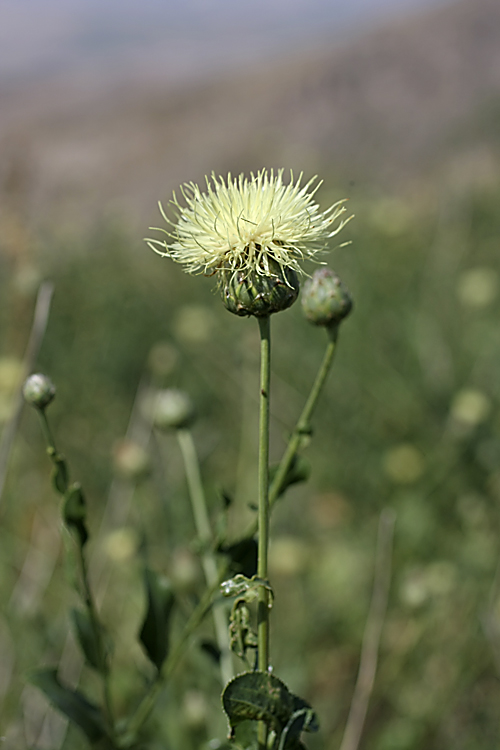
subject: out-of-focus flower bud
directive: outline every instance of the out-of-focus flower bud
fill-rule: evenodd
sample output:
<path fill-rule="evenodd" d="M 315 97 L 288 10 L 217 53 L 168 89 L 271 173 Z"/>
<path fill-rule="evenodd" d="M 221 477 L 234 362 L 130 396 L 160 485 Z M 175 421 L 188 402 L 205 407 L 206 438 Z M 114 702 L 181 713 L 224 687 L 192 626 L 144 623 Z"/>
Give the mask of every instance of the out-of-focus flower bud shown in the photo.
<path fill-rule="evenodd" d="M 173 551 L 171 564 L 169 572 L 169 576 L 176 591 L 187 593 L 192 592 L 200 583 L 201 572 L 198 559 L 188 548 L 180 547 Z"/>
<path fill-rule="evenodd" d="M 328 268 L 322 268 L 315 271 L 313 276 L 304 283 L 302 298 L 302 305 L 304 313 L 309 321 L 315 325 L 329 327 L 338 325 L 352 310 L 353 302 L 349 291 L 335 272 Z"/>
<path fill-rule="evenodd" d="M 139 540 L 135 531 L 130 528 L 123 527 L 113 531 L 108 535 L 104 541 L 104 548 L 109 558 L 116 562 L 124 562 L 133 558 L 137 552 L 139 545 Z"/>
<path fill-rule="evenodd" d="M 472 389 L 465 389 L 458 392 L 455 396 L 451 404 L 450 415 L 453 420 L 460 425 L 467 428 L 473 428 L 488 418 L 492 407 L 491 402 L 487 395 L 478 390 Z"/>
<path fill-rule="evenodd" d="M 185 344 L 200 344 L 209 340 L 215 328 L 216 322 L 212 309 L 205 305 L 191 304 L 184 305 L 178 310 L 173 323 L 173 330 L 175 335 L 178 340 Z"/>
<path fill-rule="evenodd" d="M 498 275 L 494 269 L 486 267 L 477 267 L 465 271 L 461 274 L 458 280 L 457 291 L 458 296 L 463 305 L 473 308 L 480 308 L 485 307 L 493 302 L 497 296 L 499 285 L 499 280 Z"/>
<path fill-rule="evenodd" d="M 287 309 L 296 301 L 300 287 L 298 277 L 295 271 L 290 268 L 283 267 L 269 258 L 269 273 L 263 274 L 253 271 L 227 271 L 222 275 L 221 290 L 224 304 L 229 311 L 239 316 L 248 316 L 263 317 Z"/>
<path fill-rule="evenodd" d="M 402 443 L 393 447 L 384 454 L 383 461 L 383 467 L 385 472 L 392 481 L 397 484 L 410 484 L 418 480 L 425 470 L 425 462 L 422 454 L 414 445 L 407 443 Z"/>
<path fill-rule="evenodd" d="M 56 389 L 50 378 L 43 374 L 38 373 L 30 376 L 26 379 L 23 388 L 23 394 L 26 402 L 31 405 L 39 409 L 45 409 L 55 397 Z"/>
<path fill-rule="evenodd" d="M 146 451 L 138 444 L 130 440 L 124 440 L 117 442 L 113 448 L 113 459 L 115 471 L 121 476 L 127 479 L 136 480 L 146 477 L 150 470 L 150 460 Z"/>
<path fill-rule="evenodd" d="M 289 536 L 275 539 L 271 545 L 269 553 L 269 566 L 273 575 L 287 577 L 293 577 L 298 575 L 306 569 L 312 553 L 305 542 L 300 539 Z"/>
<path fill-rule="evenodd" d="M 195 690 L 188 690 L 185 695 L 182 706 L 182 714 L 185 725 L 191 729 L 196 730 L 204 727 L 209 716 L 209 709 L 205 696 L 201 691 Z"/>
<path fill-rule="evenodd" d="M 159 390 L 153 402 L 153 424 L 160 430 L 180 429 L 185 428 L 191 425 L 195 416 L 194 406 L 190 398 L 185 392 L 174 389 Z"/>

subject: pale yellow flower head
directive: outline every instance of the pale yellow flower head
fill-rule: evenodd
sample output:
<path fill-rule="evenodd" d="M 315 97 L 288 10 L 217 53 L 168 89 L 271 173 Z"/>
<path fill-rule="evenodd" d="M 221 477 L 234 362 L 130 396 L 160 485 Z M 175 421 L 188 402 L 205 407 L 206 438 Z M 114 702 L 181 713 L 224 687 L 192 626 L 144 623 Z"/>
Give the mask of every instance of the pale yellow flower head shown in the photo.
<path fill-rule="evenodd" d="M 339 232 L 346 222 L 340 218 L 345 211 L 344 201 L 339 201 L 323 212 L 314 200 L 314 196 L 321 183 L 314 178 L 302 186 L 302 173 L 295 182 L 292 172 L 288 184 L 283 183 L 283 169 L 275 173 L 264 169 L 248 178 L 241 174 L 237 179 L 228 174 L 227 179 L 212 174 L 211 181 L 206 177 L 206 191 L 202 192 L 195 183 L 185 184 L 181 189 L 186 206 L 180 205 L 175 194 L 171 201 L 176 213 L 176 221 L 170 221 L 160 203 L 160 210 L 170 229 L 154 228 L 167 234 L 167 240 L 147 239 L 148 245 L 157 253 L 182 264 L 187 273 L 211 275 L 221 271 L 224 276 L 233 273 L 245 278 L 256 273 L 261 276 L 275 276 L 276 263 L 282 270 L 301 271 L 300 261 L 315 260 L 325 248 L 328 240 Z"/>

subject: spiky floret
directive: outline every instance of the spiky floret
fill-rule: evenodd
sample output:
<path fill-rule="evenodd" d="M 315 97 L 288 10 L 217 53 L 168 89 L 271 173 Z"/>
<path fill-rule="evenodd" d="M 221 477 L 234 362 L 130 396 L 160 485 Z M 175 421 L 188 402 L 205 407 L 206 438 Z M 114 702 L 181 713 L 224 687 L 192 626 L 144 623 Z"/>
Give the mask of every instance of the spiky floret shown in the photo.
<path fill-rule="evenodd" d="M 151 228 L 166 233 L 168 240 L 145 239 L 149 246 L 157 253 L 182 264 L 187 273 L 211 275 L 220 271 L 225 275 L 232 272 L 245 276 L 256 273 L 263 276 L 274 276 L 271 266 L 278 264 L 282 270 L 289 269 L 301 272 L 300 261 L 315 259 L 325 248 L 327 240 L 337 234 L 345 224 L 345 219 L 335 223 L 347 209 L 340 200 L 323 212 L 313 198 L 321 183 L 314 177 L 302 186 L 302 173 L 295 182 L 291 172 L 288 184 L 283 183 L 283 169 L 276 173 L 264 169 L 248 178 L 242 174 L 236 179 L 229 174 L 226 179 L 213 173 L 211 181 L 206 177 L 206 192 L 202 192 L 197 184 L 190 182 L 180 189 L 186 205 L 181 207 L 175 194 L 170 202 L 174 207 L 177 221 L 170 221 L 160 203 L 160 212 L 171 229 Z"/>

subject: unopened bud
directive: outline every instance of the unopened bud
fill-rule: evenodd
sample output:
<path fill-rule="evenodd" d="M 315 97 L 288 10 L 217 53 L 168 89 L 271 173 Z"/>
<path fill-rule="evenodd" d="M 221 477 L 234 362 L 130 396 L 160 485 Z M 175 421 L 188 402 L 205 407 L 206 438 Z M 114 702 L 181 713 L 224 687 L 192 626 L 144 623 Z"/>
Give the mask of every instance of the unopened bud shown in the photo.
<path fill-rule="evenodd" d="M 314 272 L 313 276 L 305 282 L 302 297 L 302 305 L 304 313 L 310 322 L 316 325 L 328 327 L 335 326 L 348 316 L 352 309 L 353 303 L 350 293 L 337 274 L 328 268 L 321 268 Z"/>
<path fill-rule="evenodd" d="M 41 409 L 45 409 L 55 397 L 56 391 L 55 387 L 50 378 L 43 374 L 38 373 L 32 375 L 27 378 L 23 386 L 23 394 L 26 402 L 35 407 Z"/>
<path fill-rule="evenodd" d="M 190 398 L 185 392 L 174 389 L 166 389 L 158 392 L 154 403 L 153 422 L 156 428 L 165 430 L 172 429 L 180 429 L 188 427 L 193 421 L 195 416 L 194 407 Z"/>
<path fill-rule="evenodd" d="M 283 268 L 275 261 L 269 259 L 269 274 L 260 274 L 255 271 L 249 273 L 242 270 L 234 272 L 228 271 L 223 274 L 221 289 L 224 304 L 229 311 L 239 316 L 250 316 L 263 317 L 287 309 L 296 301 L 300 287 L 298 277 L 295 271 L 289 268 Z"/>

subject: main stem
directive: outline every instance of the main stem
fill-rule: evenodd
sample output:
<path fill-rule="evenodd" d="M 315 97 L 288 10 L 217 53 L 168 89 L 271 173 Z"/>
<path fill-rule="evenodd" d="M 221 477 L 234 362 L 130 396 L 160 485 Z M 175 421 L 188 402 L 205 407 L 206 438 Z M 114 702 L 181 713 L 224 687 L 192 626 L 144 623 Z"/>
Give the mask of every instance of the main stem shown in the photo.
<path fill-rule="evenodd" d="M 258 566 L 257 573 L 258 577 L 266 581 L 268 577 L 269 517 L 269 447 L 270 383 L 270 316 L 258 318 L 261 343 L 259 448 L 258 481 Z M 258 643 L 258 670 L 267 673 L 269 664 L 269 623 L 268 590 L 263 586 L 259 588 L 258 601 L 258 621 L 257 625 Z M 258 740 L 260 750 L 267 746 L 267 728 L 264 722 L 260 722 L 258 729 Z"/>

